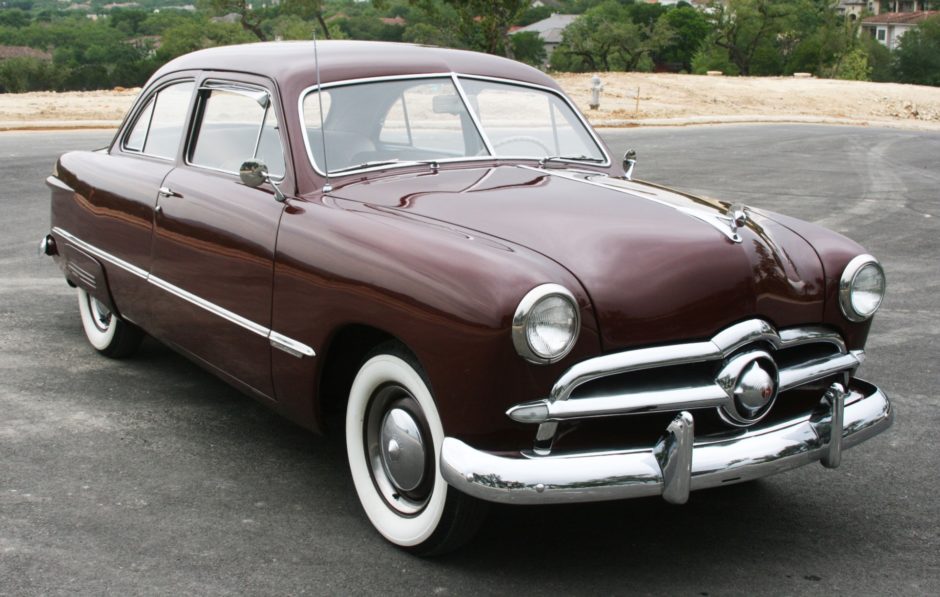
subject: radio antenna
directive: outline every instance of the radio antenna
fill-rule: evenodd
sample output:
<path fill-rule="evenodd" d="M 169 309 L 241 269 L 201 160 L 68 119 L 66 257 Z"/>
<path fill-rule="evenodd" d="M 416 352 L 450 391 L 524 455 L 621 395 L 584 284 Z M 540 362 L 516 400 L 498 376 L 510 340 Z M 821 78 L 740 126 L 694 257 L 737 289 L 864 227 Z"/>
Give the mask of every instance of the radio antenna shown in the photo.
<path fill-rule="evenodd" d="M 322 192 L 327 193 L 332 192 L 332 186 L 330 183 L 329 171 L 327 159 L 327 148 L 323 109 L 321 82 L 317 47 L 318 47 L 316 31 L 314 27 L 313 36 L 317 92 L 319 107 L 319 114 L 321 129 L 320 129 L 323 154 L 323 159 L 325 175 L 325 183 Z"/>

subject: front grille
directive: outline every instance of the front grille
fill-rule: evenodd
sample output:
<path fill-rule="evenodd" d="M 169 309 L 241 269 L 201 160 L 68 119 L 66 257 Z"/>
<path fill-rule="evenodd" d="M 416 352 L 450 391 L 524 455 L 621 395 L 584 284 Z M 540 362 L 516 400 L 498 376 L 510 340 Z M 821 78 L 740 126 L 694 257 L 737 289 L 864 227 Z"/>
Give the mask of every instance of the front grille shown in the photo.
<path fill-rule="evenodd" d="M 828 386 L 835 381 L 845 383 L 864 355 L 861 351 L 849 352 L 837 332 L 819 327 L 790 328 L 779 332 L 763 320 L 748 320 L 721 331 L 708 341 L 632 350 L 598 357 L 575 365 L 560 378 L 547 399 L 515 406 L 506 413 L 516 421 L 539 424 L 536 440 L 536 452 L 544 453 L 552 447 L 575 450 L 582 447 L 620 449 L 632 447 L 625 442 L 647 447 L 677 413 L 687 409 L 695 416 L 696 438 L 721 437 L 742 433 L 747 429 L 757 429 L 800 416 L 809 416 L 817 407 Z M 749 418 L 741 416 L 738 391 L 745 387 L 743 370 L 757 362 L 767 381 L 757 385 L 758 394 L 776 387 L 777 400 Z"/>

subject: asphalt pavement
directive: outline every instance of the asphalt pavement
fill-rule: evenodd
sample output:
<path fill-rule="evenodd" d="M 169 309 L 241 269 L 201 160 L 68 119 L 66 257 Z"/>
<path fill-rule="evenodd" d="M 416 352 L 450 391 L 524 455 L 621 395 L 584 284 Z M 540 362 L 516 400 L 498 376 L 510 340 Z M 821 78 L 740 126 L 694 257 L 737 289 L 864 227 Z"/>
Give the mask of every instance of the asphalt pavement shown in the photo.
<path fill-rule="evenodd" d="M 49 193 L 43 182 L 59 152 L 107 144 L 109 132 L 0 133 L 0 314 L 0 595 L 114 594 L 302 594 L 475 595 L 490 594 L 821 595 L 940 595 L 940 400 L 936 392 L 940 346 L 940 133 L 792 124 L 601 130 L 616 155 L 631 147 L 638 151 L 637 177 L 818 222 L 858 240 L 884 263 L 889 295 L 875 321 L 860 374 L 885 389 L 897 408 L 894 428 L 844 454 L 842 466 L 832 471 L 813 465 L 753 483 L 693 493 L 688 505 L 676 507 L 657 499 L 566 506 L 496 507 L 477 539 L 462 552 L 426 561 L 398 551 L 376 535 L 359 507 L 339 442 L 298 429 L 151 339 L 135 359 L 114 362 L 96 354 L 83 337 L 75 296 L 49 258 L 38 259 L 35 245 L 48 228 Z"/>

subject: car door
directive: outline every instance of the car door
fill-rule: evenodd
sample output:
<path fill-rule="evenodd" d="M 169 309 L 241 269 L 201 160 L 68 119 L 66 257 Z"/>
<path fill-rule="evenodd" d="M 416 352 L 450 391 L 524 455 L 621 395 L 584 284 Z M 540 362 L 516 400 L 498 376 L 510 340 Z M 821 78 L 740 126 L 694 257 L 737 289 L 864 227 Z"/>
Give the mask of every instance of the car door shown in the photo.
<path fill-rule="evenodd" d="M 273 399 L 269 334 L 271 311 L 274 254 L 278 224 L 285 204 L 276 200 L 273 187 L 268 183 L 253 189 L 240 181 L 239 170 L 242 163 L 250 158 L 265 161 L 274 180 L 285 177 L 285 162 L 275 103 L 271 91 L 258 81 L 204 80 L 198 89 L 190 138 L 185 148 L 183 164 L 169 173 L 163 183 L 156 211 L 151 274 L 153 324 L 158 337 L 204 362 L 224 377 L 257 394 Z"/>
<path fill-rule="evenodd" d="M 71 181 L 76 190 L 74 203 L 62 206 L 54 203 L 56 232 L 66 242 L 63 246 L 71 266 L 84 273 L 74 278 L 94 296 L 107 303 L 112 300 L 125 318 L 148 329 L 149 323 L 147 272 L 150 266 L 154 211 L 158 190 L 167 174 L 175 167 L 195 85 L 193 77 L 176 75 L 174 79 L 159 83 L 148 90 L 109 150 L 71 154 L 70 160 L 83 160 L 84 164 L 69 164 L 74 172 L 80 172 L 81 180 Z M 90 288 L 81 282 L 89 280 L 87 264 L 93 263 L 92 257 L 104 265 L 107 278 L 106 286 L 92 279 Z"/>

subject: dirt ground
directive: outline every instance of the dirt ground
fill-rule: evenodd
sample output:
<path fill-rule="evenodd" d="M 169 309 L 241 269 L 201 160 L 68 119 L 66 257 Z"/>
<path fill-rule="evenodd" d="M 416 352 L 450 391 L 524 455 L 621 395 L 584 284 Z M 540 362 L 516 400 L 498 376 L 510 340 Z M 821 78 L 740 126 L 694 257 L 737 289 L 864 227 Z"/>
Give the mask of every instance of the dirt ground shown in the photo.
<path fill-rule="evenodd" d="M 762 78 L 633 73 L 602 73 L 600 77 L 604 86 L 598 110 L 588 110 L 592 74 L 560 74 L 555 77 L 596 126 L 676 125 L 727 122 L 804 122 L 854 124 L 933 130 L 940 130 L 940 88 L 889 83 L 875 83 L 790 77 Z M 105 91 L 54 93 L 0 94 L 0 130 L 76 128 L 114 128 L 138 94 L 140 89 L 116 89 Z"/>

